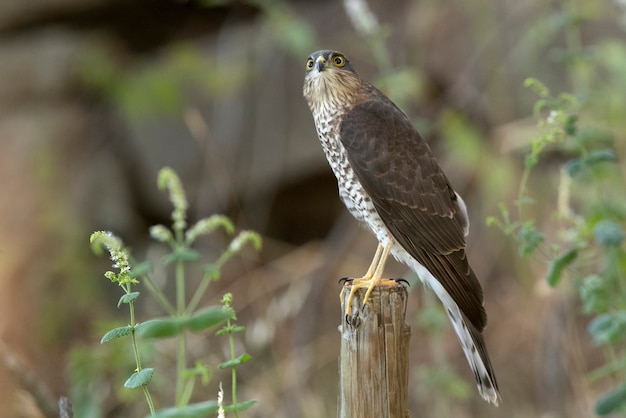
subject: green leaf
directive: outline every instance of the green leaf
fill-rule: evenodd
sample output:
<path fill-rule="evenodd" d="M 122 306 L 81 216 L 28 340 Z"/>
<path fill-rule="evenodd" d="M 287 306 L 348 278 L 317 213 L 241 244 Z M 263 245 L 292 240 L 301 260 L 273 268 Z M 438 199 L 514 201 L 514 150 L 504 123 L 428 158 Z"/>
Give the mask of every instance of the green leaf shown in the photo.
<path fill-rule="evenodd" d="M 218 336 L 226 335 L 235 333 L 242 332 L 245 330 L 245 326 L 237 325 L 232 325 L 228 326 L 225 326 L 219 330 L 217 331 L 215 335 Z"/>
<path fill-rule="evenodd" d="M 185 325 L 187 328 L 194 332 L 199 332 L 219 324 L 229 319 L 234 319 L 234 311 L 223 307 L 219 305 L 209 307 L 196 312 L 190 318 L 186 320 Z"/>
<path fill-rule="evenodd" d="M 598 149 L 598 147 L 605 147 L 612 148 L 615 142 L 614 134 L 609 130 L 596 127 L 585 126 L 584 129 L 580 129 L 575 138 L 576 142 L 576 148 L 581 149 Z"/>
<path fill-rule="evenodd" d="M 258 401 L 254 399 L 246 401 L 242 402 L 241 402 L 234 405 L 231 405 L 224 407 L 225 412 L 242 411 L 246 410 L 251 406 L 257 402 Z"/>
<path fill-rule="evenodd" d="M 236 333 L 245 331 L 245 326 L 239 325 L 232 325 L 231 328 L 231 333 Z"/>
<path fill-rule="evenodd" d="M 609 247 L 614 246 L 620 246 L 624 239 L 624 233 L 619 224 L 613 221 L 609 220 L 603 220 L 598 222 L 594 228 L 594 237 L 596 241 L 602 245 Z"/>
<path fill-rule="evenodd" d="M 127 325 L 127 326 L 115 328 L 109 331 L 103 336 L 101 340 L 101 344 L 105 343 L 114 339 L 116 339 L 127 335 L 131 333 L 133 329 L 133 327 L 129 325 Z"/>
<path fill-rule="evenodd" d="M 573 159 L 568 161 L 565 166 L 569 176 L 573 178 L 579 174 L 585 169 L 589 169 L 601 163 L 614 163 L 618 160 L 614 150 L 609 148 L 608 148 L 591 151 L 586 157 Z"/>
<path fill-rule="evenodd" d="M 584 162 L 579 158 L 578 158 L 570 160 L 565 163 L 565 168 L 569 176 L 573 178 L 584 168 Z"/>
<path fill-rule="evenodd" d="M 569 265 L 574 262 L 578 255 L 578 249 L 574 247 L 562 253 L 552 260 L 549 266 L 548 272 L 546 278 L 548 284 L 552 287 L 556 286 L 561 279 L 563 270 Z"/>
<path fill-rule="evenodd" d="M 577 128 L 576 124 L 578 120 L 578 116 L 574 114 L 572 115 L 568 115 L 564 125 L 564 129 L 567 135 L 573 136 L 577 134 Z"/>
<path fill-rule="evenodd" d="M 588 314 L 591 313 L 598 313 L 605 312 L 609 306 L 610 294 L 605 285 L 605 281 L 600 276 L 594 275 L 590 275 L 583 280 L 579 290 L 580 297 L 583 303 L 583 311 Z"/>
<path fill-rule="evenodd" d="M 626 405 L 626 385 L 623 385 L 601 396 L 598 400 L 595 405 L 595 413 L 600 416 L 607 415 L 614 412 L 618 411 Z"/>
<path fill-rule="evenodd" d="M 586 159 L 587 164 L 591 166 L 599 163 L 610 162 L 617 162 L 618 160 L 614 150 L 609 148 L 605 148 L 607 149 L 602 149 L 594 150 L 590 152 Z"/>
<path fill-rule="evenodd" d="M 144 338 L 166 338 L 178 335 L 183 331 L 183 321 L 177 318 L 171 317 L 167 317 L 165 318 L 161 318 L 153 319 L 137 325 L 136 328 L 139 335 Z"/>
<path fill-rule="evenodd" d="M 140 372 L 136 372 L 132 374 L 128 380 L 124 384 L 125 388 L 133 389 L 142 386 L 147 385 L 151 380 L 153 375 L 154 369 L 152 368 L 143 368 Z"/>
<path fill-rule="evenodd" d="M 235 367 L 241 364 L 248 362 L 251 358 L 250 354 L 245 353 L 236 358 L 220 364 L 219 363 L 218 368 L 223 369 L 233 367 Z"/>
<path fill-rule="evenodd" d="M 175 407 L 158 410 L 154 415 L 147 416 L 146 418 L 203 418 L 215 415 L 218 411 L 219 407 L 217 401 L 212 400 L 177 408 Z"/>
<path fill-rule="evenodd" d="M 168 264 L 175 261 L 195 261 L 200 258 L 200 254 L 196 251 L 192 249 L 184 247 L 178 247 L 171 253 L 167 255 L 163 258 L 163 263 Z"/>
<path fill-rule="evenodd" d="M 117 305 L 118 309 L 119 307 L 122 303 L 128 303 L 136 299 L 140 294 L 140 292 L 131 292 L 131 293 L 123 295 L 119 300 Z"/>
<path fill-rule="evenodd" d="M 536 229 L 532 221 L 526 221 L 521 227 L 518 233 L 518 237 L 520 242 L 519 250 L 520 256 L 527 256 L 531 254 L 539 245 L 544 239 L 543 235 Z"/>
<path fill-rule="evenodd" d="M 626 329 L 626 311 L 621 311 L 617 312 L 603 314 L 595 318 L 591 322 L 588 327 L 588 331 L 597 344 L 604 344 L 609 343 L 613 344 L 618 342 L 624 338 L 624 332 Z"/>

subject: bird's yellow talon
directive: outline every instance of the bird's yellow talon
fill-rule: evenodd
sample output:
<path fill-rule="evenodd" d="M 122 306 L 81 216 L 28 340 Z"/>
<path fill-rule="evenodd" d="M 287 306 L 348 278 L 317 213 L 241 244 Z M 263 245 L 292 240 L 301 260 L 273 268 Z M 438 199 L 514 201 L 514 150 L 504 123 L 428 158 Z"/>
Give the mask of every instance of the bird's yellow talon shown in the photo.
<path fill-rule="evenodd" d="M 385 247 L 379 245 L 374 256 L 371 264 L 366 273 L 363 277 L 352 280 L 350 284 L 351 288 L 346 303 L 345 312 L 349 317 L 352 313 L 353 301 L 356 291 L 363 288 L 367 290 L 363 299 L 363 306 L 367 303 L 373 289 L 381 284 L 388 285 L 398 285 L 395 281 L 382 278 L 383 270 L 391 248 L 392 244 L 388 243 Z M 341 301 L 343 306 L 344 297 L 345 293 L 343 288 L 340 294 Z"/>

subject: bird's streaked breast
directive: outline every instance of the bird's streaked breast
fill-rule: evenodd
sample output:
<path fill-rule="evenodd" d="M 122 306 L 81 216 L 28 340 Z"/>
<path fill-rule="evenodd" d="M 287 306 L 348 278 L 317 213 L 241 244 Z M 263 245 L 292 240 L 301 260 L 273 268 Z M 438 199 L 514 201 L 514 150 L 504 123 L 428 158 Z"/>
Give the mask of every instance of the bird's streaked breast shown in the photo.
<path fill-rule="evenodd" d="M 364 87 L 359 81 L 358 87 L 350 76 L 345 79 L 338 80 L 336 75 L 328 71 L 317 73 L 309 73 L 305 79 L 304 94 L 314 119 L 317 133 L 326 157 L 333 172 L 338 180 L 339 194 L 345 206 L 354 217 L 368 226 L 381 242 L 389 241 L 389 234 L 382 220 L 379 216 L 369 196 L 360 183 L 350 165 L 347 156 L 346 151 L 340 140 L 341 121 L 344 115 L 352 109 L 359 101 Z"/>

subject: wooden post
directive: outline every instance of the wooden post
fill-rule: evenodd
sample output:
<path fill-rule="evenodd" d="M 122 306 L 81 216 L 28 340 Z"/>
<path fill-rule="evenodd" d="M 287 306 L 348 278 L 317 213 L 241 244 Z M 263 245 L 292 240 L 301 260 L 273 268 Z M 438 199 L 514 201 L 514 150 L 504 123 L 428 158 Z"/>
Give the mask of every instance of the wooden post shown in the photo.
<path fill-rule="evenodd" d="M 345 312 L 347 298 L 350 291 L 350 285 L 345 285 L 341 324 L 339 328 L 341 336 L 341 348 L 339 360 L 339 377 L 338 418 L 409 418 L 408 403 L 408 355 L 410 335 L 410 327 L 405 323 L 407 291 L 403 285 L 376 287 L 371 294 L 367 304 L 363 307 L 362 302 L 366 289 L 358 289 L 353 300 L 353 312 L 351 317 L 347 318 Z"/>

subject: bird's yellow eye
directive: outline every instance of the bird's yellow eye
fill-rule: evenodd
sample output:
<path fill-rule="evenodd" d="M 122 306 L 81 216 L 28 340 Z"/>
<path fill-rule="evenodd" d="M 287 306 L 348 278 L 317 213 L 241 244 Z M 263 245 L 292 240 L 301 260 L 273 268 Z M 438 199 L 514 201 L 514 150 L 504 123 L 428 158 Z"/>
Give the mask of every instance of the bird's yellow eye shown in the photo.
<path fill-rule="evenodd" d="M 313 69 L 314 65 L 314 60 L 310 58 L 309 58 L 306 63 L 306 69 L 309 70 Z"/>
<path fill-rule="evenodd" d="M 343 67 L 345 64 L 345 58 L 341 56 L 338 55 L 338 56 L 333 57 L 332 62 L 333 60 L 334 65 L 338 67 Z"/>

